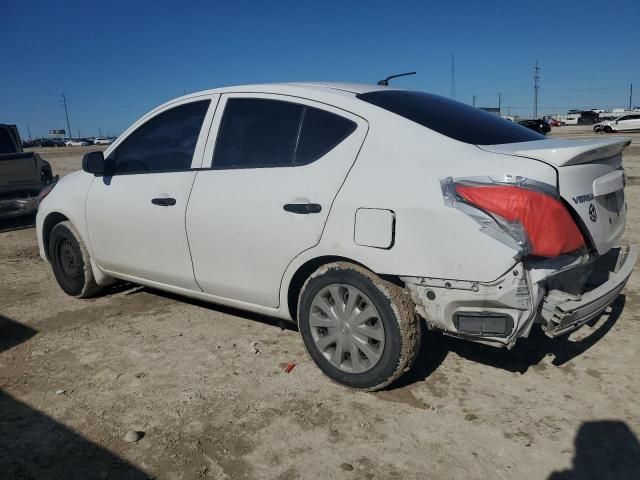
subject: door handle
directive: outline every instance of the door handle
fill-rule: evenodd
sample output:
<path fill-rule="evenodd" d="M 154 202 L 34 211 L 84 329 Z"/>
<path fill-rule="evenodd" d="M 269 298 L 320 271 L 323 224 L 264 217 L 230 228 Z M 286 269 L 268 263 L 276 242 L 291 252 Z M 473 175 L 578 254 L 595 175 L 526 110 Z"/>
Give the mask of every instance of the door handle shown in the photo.
<path fill-rule="evenodd" d="M 285 211 L 298 214 L 303 214 L 320 213 L 322 209 L 321 205 L 313 203 L 290 203 L 284 205 L 283 208 Z"/>
<path fill-rule="evenodd" d="M 153 198 L 151 201 L 152 204 L 162 206 L 172 206 L 176 204 L 176 199 L 174 198 L 166 197 L 163 197 L 159 198 Z"/>

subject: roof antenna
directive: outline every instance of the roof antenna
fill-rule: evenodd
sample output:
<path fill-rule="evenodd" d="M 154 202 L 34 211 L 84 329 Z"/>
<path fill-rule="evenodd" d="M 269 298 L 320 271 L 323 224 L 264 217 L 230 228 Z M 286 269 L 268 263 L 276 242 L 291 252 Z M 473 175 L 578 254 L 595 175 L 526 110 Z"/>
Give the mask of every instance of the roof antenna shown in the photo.
<path fill-rule="evenodd" d="M 399 74 L 392 75 L 383 80 L 377 81 L 377 85 L 385 86 L 389 86 L 389 80 L 399 77 L 407 76 L 416 74 L 415 70 L 414 72 L 401 73 Z"/>

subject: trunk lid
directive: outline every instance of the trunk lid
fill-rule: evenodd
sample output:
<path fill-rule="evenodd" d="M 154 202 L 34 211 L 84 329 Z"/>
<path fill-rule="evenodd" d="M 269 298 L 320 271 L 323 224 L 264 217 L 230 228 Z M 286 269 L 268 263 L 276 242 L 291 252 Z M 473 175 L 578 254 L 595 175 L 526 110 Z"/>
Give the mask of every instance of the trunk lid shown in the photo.
<path fill-rule="evenodd" d="M 536 159 L 552 165 L 557 169 L 559 194 L 567 204 L 583 233 L 600 255 L 604 254 L 617 243 L 624 231 L 626 220 L 626 206 L 624 198 L 624 173 L 622 167 L 622 152 L 632 141 L 626 137 L 605 138 L 607 139 L 583 140 L 553 139 L 500 145 L 478 146 L 483 150 L 503 154 Z"/>

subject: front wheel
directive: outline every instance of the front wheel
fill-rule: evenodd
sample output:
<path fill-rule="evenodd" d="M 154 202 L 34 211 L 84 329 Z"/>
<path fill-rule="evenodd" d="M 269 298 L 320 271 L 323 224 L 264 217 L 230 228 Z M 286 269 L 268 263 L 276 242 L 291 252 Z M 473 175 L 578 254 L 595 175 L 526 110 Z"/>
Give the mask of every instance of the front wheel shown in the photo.
<path fill-rule="evenodd" d="M 80 236 L 70 221 L 66 221 L 56 224 L 51 233 L 49 243 L 49 257 L 56 280 L 65 293 L 76 298 L 87 298 L 98 292 L 100 288 L 95 282 L 88 252 Z"/>
<path fill-rule="evenodd" d="M 300 332 L 307 352 L 322 371 L 335 382 L 354 389 L 369 391 L 381 389 L 395 381 L 412 366 L 420 346 L 421 336 L 420 323 L 409 295 L 401 288 L 380 278 L 364 268 L 343 261 L 323 266 L 312 275 L 303 286 L 298 302 L 298 319 Z"/>

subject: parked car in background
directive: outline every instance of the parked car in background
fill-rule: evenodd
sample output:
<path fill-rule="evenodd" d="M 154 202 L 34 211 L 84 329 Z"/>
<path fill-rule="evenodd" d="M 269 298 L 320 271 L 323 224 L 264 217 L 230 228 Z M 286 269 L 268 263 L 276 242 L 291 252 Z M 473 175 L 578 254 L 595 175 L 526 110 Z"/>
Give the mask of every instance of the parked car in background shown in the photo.
<path fill-rule="evenodd" d="M 378 85 L 293 83 L 230 87 L 191 94 L 163 104 L 138 120 L 104 151 L 86 153 L 80 171 L 65 176 L 41 202 L 36 221 L 40 255 L 49 262 L 62 291 L 79 298 L 89 297 L 116 278 L 203 300 L 279 317 L 297 323 L 306 351 L 323 372 L 338 383 L 360 390 L 376 390 L 390 384 L 410 368 L 419 351 L 422 322 L 457 338 L 510 348 L 537 323 L 550 338 L 565 335 L 598 316 L 614 301 L 627 282 L 637 258 L 637 247 L 617 248 L 627 222 L 621 152 L 631 141 L 623 137 L 592 140 L 547 139 L 541 134 L 471 106 L 431 94 Z"/>
<path fill-rule="evenodd" d="M 599 113 L 594 111 L 582 111 L 577 123 L 579 125 L 592 125 L 599 122 Z"/>
<path fill-rule="evenodd" d="M 57 146 L 57 142 L 52 139 L 46 138 L 37 138 L 39 139 L 34 139 L 32 142 L 32 146 L 35 147 L 53 147 Z"/>
<path fill-rule="evenodd" d="M 527 120 L 519 121 L 518 124 L 523 126 L 536 132 L 540 134 L 545 135 L 551 131 L 551 128 L 547 122 L 541 119 L 536 120 Z"/>
<path fill-rule="evenodd" d="M 71 139 L 66 142 L 66 146 L 88 146 L 89 144 L 89 142 L 83 139 Z"/>
<path fill-rule="evenodd" d="M 563 121 L 565 125 L 578 125 L 578 122 L 581 116 L 579 113 L 569 113 Z"/>
<path fill-rule="evenodd" d="M 613 120 L 604 121 L 594 126 L 594 132 L 602 131 L 607 133 L 618 132 L 625 132 L 640 131 L 640 114 L 632 114 L 628 115 L 625 115 Z"/>
<path fill-rule="evenodd" d="M 559 120 L 553 118 L 549 116 L 550 117 L 544 117 L 544 119 L 546 122 L 550 127 L 554 127 L 565 126 L 565 123 Z"/>
<path fill-rule="evenodd" d="M 53 177 L 51 166 L 36 153 L 23 151 L 18 130 L 15 125 L 0 124 L 0 219 L 36 213 L 39 195 L 44 195 L 53 185 L 57 178 Z"/>
<path fill-rule="evenodd" d="M 104 137 L 99 137 L 95 139 L 94 144 L 97 145 L 110 145 L 112 142 L 112 140 Z"/>

